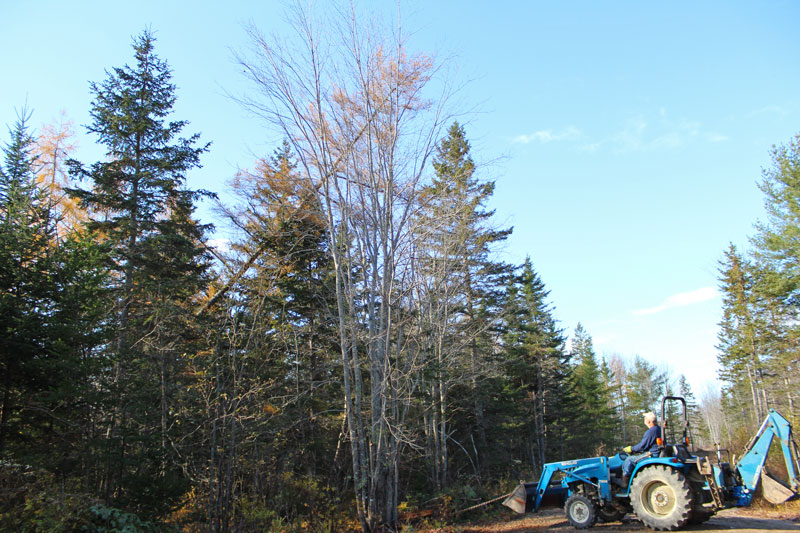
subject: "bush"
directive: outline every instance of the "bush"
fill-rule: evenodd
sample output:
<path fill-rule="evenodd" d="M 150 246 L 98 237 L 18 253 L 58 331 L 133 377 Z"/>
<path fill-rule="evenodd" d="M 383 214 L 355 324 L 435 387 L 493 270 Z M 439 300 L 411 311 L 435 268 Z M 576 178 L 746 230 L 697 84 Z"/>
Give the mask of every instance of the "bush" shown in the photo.
<path fill-rule="evenodd" d="M 178 531 L 176 528 L 142 520 L 134 514 L 123 511 L 112 507 L 108 507 L 101 504 L 97 504 L 88 508 L 85 513 L 86 519 L 85 523 L 81 527 L 81 531 L 101 533 L 152 533 L 166 531 Z"/>
<path fill-rule="evenodd" d="M 284 532 L 303 531 L 341 531 L 350 529 L 352 502 L 342 502 L 339 492 L 331 487 L 323 484 L 309 476 L 299 475 L 292 472 L 282 472 L 265 496 L 243 496 L 236 502 L 237 527 L 244 531 L 280 531 Z"/>
<path fill-rule="evenodd" d="M 7 461 L 0 461 L 0 523 L 3 531 L 27 532 L 40 531 L 54 532 L 79 530 L 81 519 L 81 509 L 84 508 L 88 499 L 86 495 L 66 493 L 60 490 L 54 476 L 48 472 Z"/>
<path fill-rule="evenodd" d="M 52 473 L 7 461 L 0 461 L 0 531 L 25 533 L 42 532 L 54 533 L 78 531 L 108 533 L 145 533 L 178 530 L 174 528 L 146 521 L 131 513 L 103 505 L 89 495 L 80 493 L 70 493 L 59 484 Z"/>

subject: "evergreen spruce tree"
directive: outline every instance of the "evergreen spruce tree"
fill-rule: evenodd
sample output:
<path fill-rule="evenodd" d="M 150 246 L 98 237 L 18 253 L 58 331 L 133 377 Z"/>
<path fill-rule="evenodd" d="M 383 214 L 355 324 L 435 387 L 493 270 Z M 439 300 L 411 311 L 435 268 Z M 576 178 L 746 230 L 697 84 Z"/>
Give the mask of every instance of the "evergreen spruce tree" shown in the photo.
<path fill-rule="evenodd" d="M 543 464 L 572 452 L 571 420 L 574 409 L 574 398 L 571 384 L 569 355 L 564 348 L 565 339 L 553 315 L 553 310 L 547 299 L 549 292 L 527 258 L 517 278 L 509 290 L 508 305 L 505 315 L 503 339 L 505 373 L 514 393 L 511 399 L 512 405 L 528 407 L 522 417 L 526 425 L 525 459 L 536 473 L 541 471 Z"/>
<path fill-rule="evenodd" d="M 33 154 L 34 141 L 28 130 L 29 112 L 23 110 L 13 128 L 9 129 L 10 141 L 3 150 L 4 158 L 0 171 L 0 314 L 3 318 L 0 339 L 0 368 L 2 392 L 0 419 L 0 458 L 4 454 L 9 435 L 26 435 L 18 429 L 25 421 L 17 416 L 32 388 L 37 387 L 40 374 L 36 368 L 48 348 L 46 320 L 52 309 L 52 281 L 51 277 L 52 257 L 50 243 L 54 235 L 54 225 L 49 212 L 46 195 L 36 186 L 36 160 Z"/>
<path fill-rule="evenodd" d="M 679 377 L 678 386 L 679 395 L 685 399 L 686 403 L 687 413 L 690 429 L 690 438 L 694 442 L 705 437 L 704 425 L 703 421 L 696 398 L 686 377 L 683 374 Z"/>
<path fill-rule="evenodd" d="M 756 224 L 757 234 L 752 240 L 755 247 L 755 266 L 758 272 L 755 286 L 756 300 L 762 320 L 759 336 L 762 353 L 762 384 L 764 388 L 764 403 L 782 410 L 792 422 L 800 421 L 800 408 L 797 391 L 800 384 L 800 353 L 797 348 L 800 337 L 800 327 L 797 322 L 800 317 L 800 133 L 787 144 L 773 147 L 771 167 L 764 170 L 760 188 L 763 193 L 767 220 Z"/>
<path fill-rule="evenodd" d="M 200 456 L 210 456 L 213 462 L 207 488 L 212 523 L 224 524 L 230 519 L 237 494 L 213 491 L 214 486 L 226 486 L 230 478 L 242 478 L 238 496 L 260 502 L 288 518 L 305 512 L 303 498 L 294 496 L 309 482 L 318 487 L 334 487 L 338 482 L 333 460 L 340 464 L 344 458 L 336 451 L 341 427 L 340 411 L 330 408 L 341 401 L 341 380 L 339 376 L 337 333 L 331 309 L 335 309 L 335 290 L 324 220 L 316 195 L 298 178 L 288 145 L 284 142 L 271 159 L 260 159 L 255 170 L 239 172 L 230 185 L 239 201 L 223 209 L 230 222 L 244 231 L 243 239 L 231 245 L 236 258 L 231 260 L 241 274 L 224 301 L 227 317 L 219 325 L 221 349 L 204 362 L 203 395 L 211 398 L 217 419 L 212 423 L 202 420 L 208 432 L 207 441 L 197 447 Z M 207 464 L 198 460 L 196 477 L 206 479 Z"/>
<path fill-rule="evenodd" d="M 628 371 L 627 378 L 627 404 L 629 408 L 629 426 L 634 429 L 633 436 L 639 432 L 636 428 L 644 428 L 642 421 L 641 413 L 651 411 L 660 416 L 661 399 L 666 395 L 669 388 L 669 376 L 667 372 L 659 369 L 637 354 L 634 358 L 632 366 Z"/>
<path fill-rule="evenodd" d="M 179 137 L 187 122 L 168 120 L 176 99 L 169 66 L 154 53 L 155 38 L 148 30 L 133 40 L 135 65 L 112 69 L 103 83 L 89 85 L 94 98 L 91 110 L 92 121 L 88 128 L 106 148 L 106 160 L 86 168 L 76 161 L 69 161 L 71 176 L 90 181 L 91 188 L 71 190 L 89 212 L 89 229 L 100 232 L 108 241 L 114 260 L 116 303 L 113 366 L 106 385 L 114 396 L 113 409 L 105 423 L 110 438 L 104 485 L 105 497 L 134 508 L 146 508 L 155 514 L 165 511 L 186 489 L 186 479 L 179 467 L 177 433 L 182 429 L 174 408 L 179 396 L 187 393 L 184 355 L 192 352 L 197 333 L 192 331 L 192 300 L 205 287 L 208 263 L 203 244 L 206 228 L 191 217 L 197 200 L 208 193 L 188 189 L 185 184 L 187 172 L 199 166 L 199 158 L 208 146 L 196 146 L 199 136 Z"/>
<path fill-rule="evenodd" d="M 610 394 L 595 353 L 591 336 L 578 323 L 572 341 L 571 356 L 574 366 L 572 372 L 574 393 L 578 408 L 576 412 L 576 429 L 583 436 L 581 440 L 586 446 L 582 454 L 591 455 L 601 446 L 609 448 L 612 443 L 614 424 L 613 414 L 610 408 Z"/>
<path fill-rule="evenodd" d="M 619 390 L 619 381 L 608 361 L 603 356 L 600 368 L 601 381 L 608 401 L 607 406 L 610 419 L 610 426 L 611 432 L 606 443 L 611 450 L 619 449 L 625 445 L 623 426 L 623 420 L 624 406 L 622 402 L 623 396 Z"/>
<path fill-rule="evenodd" d="M 496 229 L 490 224 L 493 213 L 485 207 L 494 191 L 494 182 L 482 181 L 478 176 L 463 126 L 455 122 L 437 146 L 433 161 L 435 175 L 431 184 L 420 191 L 421 215 L 416 225 L 418 265 L 421 276 L 423 325 L 428 337 L 427 348 L 430 358 L 427 392 L 433 409 L 428 413 L 429 454 L 433 460 L 432 475 L 439 490 L 447 485 L 449 433 L 456 431 L 459 439 L 476 443 L 473 464 L 482 465 L 484 456 L 488 455 L 485 410 L 490 360 L 485 356 L 492 353 L 500 299 L 510 273 L 510 267 L 492 257 L 497 245 L 507 238 L 512 229 Z M 462 416 L 454 420 L 454 412 Z"/>
<path fill-rule="evenodd" d="M 28 113 L 23 112 L 11 133 L 11 141 L 4 150 L 5 159 L 0 168 L 0 312 L 4 329 L 0 337 L 0 373 L 3 377 L 0 410 L 0 456 L 11 454 L 20 461 L 58 473 L 61 479 L 81 478 L 85 484 L 91 476 L 93 451 L 98 442 L 89 431 L 100 402 L 95 379 L 104 364 L 96 349 L 106 341 L 103 326 L 105 313 L 103 293 L 105 288 L 104 253 L 88 233 L 57 236 L 53 204 L 47 191 L 37 184 L 38 161 L 33 154 L 34 141 L 27 128 Z"/>
<path fill-rule="evenodd" d="M 764 171 L 762 180 L 759 186 L 764 195 L 764 204 L 767 214 L 767 221 L 756 224 L 758 232 L 753 240 L 757 257 L 781 275 L 773 280 L 772 292 L 796 309 L 800 304 L 800 133 L 787 145 L 772 147 L 772 166 Z"/>
<path fill-rule="evenodd" d="M 717 346 L 720 378 L 724 384 L 724 402 L 728 410 L 736 413 L 748 429 L 755 429 L 767 412 L 767 394 L 764 377 L 765 371 L 763 357 L 765 350 L 763 346 L 763 322 L 759 317 L 756 293 L 759 273 L 753 264 L 740 255 L 732 244 L 720 264 L 720 289 L 723 299 L 723 307 Z"/>

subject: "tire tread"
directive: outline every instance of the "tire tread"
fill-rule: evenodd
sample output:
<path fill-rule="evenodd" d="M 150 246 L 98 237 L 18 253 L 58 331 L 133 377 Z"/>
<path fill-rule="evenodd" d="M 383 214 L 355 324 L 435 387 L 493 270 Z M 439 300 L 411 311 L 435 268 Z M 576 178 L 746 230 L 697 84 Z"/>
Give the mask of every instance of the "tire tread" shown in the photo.
<path fill-rule="evenodd" d="M 682 473 L 675 469 L 661 465 L 656 465 L 645 468 L 638 472 L 631 485 L 631 500 L 635 513 L 643 523 L 652 529 L 659 531 L 674 531 L 686 525 L 691 518 L 693 507 L 693 495 L 690 485 Z M 670 486 L 676 496 L 676 507 L 672 513 L 665 517 L 658 517 L 648 512 L 642 500 L 642 494 L 647 484 L 652 481 L 660 481 Z"/>

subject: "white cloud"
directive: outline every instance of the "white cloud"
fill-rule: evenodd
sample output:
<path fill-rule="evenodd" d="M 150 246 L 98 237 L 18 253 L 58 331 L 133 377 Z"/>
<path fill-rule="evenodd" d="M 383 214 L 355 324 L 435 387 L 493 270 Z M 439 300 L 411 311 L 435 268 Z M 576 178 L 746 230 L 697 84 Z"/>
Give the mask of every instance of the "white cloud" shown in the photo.
<path fill-rule="evenodd" d="M 544 143 L 562 141 L 574 140 L 581 136 L 581 131 L 577 128 L 573 126 L 569 126 L 559 131 L 553 131 L 549 129 L 545 130 L 540 130 L 533 133 L 519 135 L 512 140 L 512 142 L 520 144 L 528 144 L 534 142 Z"/>
<path fill-rule="evenodd" d="M 589 152 L 595 152 L 600 148 L 602 143 L 598 142 L 594 142 L 596 143 L 591 143 L 587 144 L 582 147 L 583 150 Z"/>
<path fill-rule="evenodd" d="M 518 135 L 510 140 L 516 144 L 546 143 L 572 141 L 581 141 L 580 149 L 587 152 L 596 152 L 602 149 L 608 149 L 620 153 L 677 149 L 703 141 L 710 143 L 727 142 L 728 137 L 717 132 L 706 130 L 701 122 L 681 117 L 676 118 L 669 116 L 668 110 L 661 108 L 655 111 L 633 115 L 624 120 L 617 131 L 600 138 L 592 139 L 576 126 L 570 125 L 559 130 L 545 129 Z"/>
<path fill-rule="evenodd" d="M 646 114 L 638 114 L 630 117 L 621 125 L 621 129 L 601 140 L 592 140 L 584 145 L 583 149 L 590 152 L 596 152 L 599 148 L 606 147 L 618 153 L 671 149 L 677 149 L 703 140 L 712 143 L 728 141 L 728 137 L 712 131 L 705 130 L 701 122 L 684 118 L 671 118 L 666 109 L 661 108 L 657 111 Z"/>
<path fill-rule="evenodd" d="M 718 290 L 714 287 L 704 287 L 696 290 L 672 295 L 666 298 L 663 303 L 657 306 L 649 308 L 634 310 L 633 313 L 636 316 L 643 316 L 655 314 L 668 309 L 683 307 L 711 300 L 718 296 Z"/>
<path fill-rule="evenodd" d="M 642 148 L 644 143 L 644 135 L 648 126 L 647 122 L 643 116 L 639 115 L 628 120 L 623 129 L 612 137 L 611 142 L 619 149 L 627 151 L 632 150 L 637 150 Z"/>

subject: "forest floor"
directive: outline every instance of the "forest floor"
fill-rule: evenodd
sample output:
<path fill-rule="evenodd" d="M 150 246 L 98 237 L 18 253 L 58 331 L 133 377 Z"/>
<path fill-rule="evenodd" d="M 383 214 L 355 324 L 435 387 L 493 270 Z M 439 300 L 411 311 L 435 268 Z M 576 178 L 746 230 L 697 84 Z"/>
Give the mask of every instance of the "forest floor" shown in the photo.
<path fill-rule="evenodd" d="M 735 532 L 739 533 L 769 531 L 800 531 L 800 514 L 794 511 L 780 512 L 757 509 L 728 509 L 720 512 L 703 524 L 684 528 L 683 531 L 701 531 L 709 533 L 722 532 Z M 420 533 L 522 533 L 532 531 L 547 531 L 570 532 L 579 531 L 571 526 L 560 509 L 550 509 L 537 514 L 531 514 L 518 518 L 448 526 L 441 528 L 413 529 Z M 621 521 L 606 523 L 597 523 L 591 530 L 580 530 L 600 533 L 604 532 L 633 531 L 651 531 L 633 515 L 628 515 Z"/>

